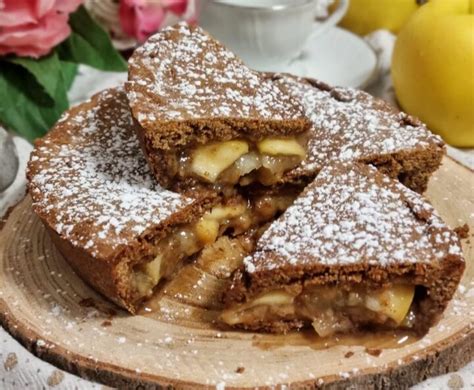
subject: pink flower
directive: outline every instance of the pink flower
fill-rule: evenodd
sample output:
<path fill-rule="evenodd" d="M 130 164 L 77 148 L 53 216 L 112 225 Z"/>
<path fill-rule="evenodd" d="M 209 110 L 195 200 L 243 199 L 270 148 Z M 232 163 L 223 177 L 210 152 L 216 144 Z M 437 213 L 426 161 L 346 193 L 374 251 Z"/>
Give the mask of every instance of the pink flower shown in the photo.
<path fill-rule="evenodd" d="M 0 55 L 13 54 L 20 56 L 27 56 L 37 58 L 49 53 L 52 48 L 68 37 L 71 31 L 68 22 L 68 15 L 78 7 L 82 0 L 0 0 Z"/>
<path fill-rule="evenodd" d="M 187 10 L 188 4 L 188 0 L 121 0 L 119 12 L 122 28 L 125 33 L 135 38 L 140 42 L 144 41 L 163 26 L 163 22 L 172 14 L 176 16 L 183 16 Z"/>

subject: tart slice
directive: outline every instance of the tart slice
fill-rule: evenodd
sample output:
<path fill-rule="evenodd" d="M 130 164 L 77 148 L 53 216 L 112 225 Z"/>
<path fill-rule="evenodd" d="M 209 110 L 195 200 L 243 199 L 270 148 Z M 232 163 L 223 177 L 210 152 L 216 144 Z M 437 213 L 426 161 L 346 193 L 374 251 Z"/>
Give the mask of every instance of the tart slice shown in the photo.
<path fill-rule="evenodd" d="M 143 148 L 156 178 L 163 186 L 170 188 L 176 179 L 180 181 L 181 187 L 193 187 L 196 183 L 211 187 L 222 185 L 232 186 L 242 180 L 272 184 L 278 181 L 284 173 L 297 166 L 306 157 L 306 138 L 304 134 L 310 127 L 310 122 L 304 115 L 302 106 L 286 92 L 285 87 L 250 69 L 237 57 L 199 27 L 181 23 L 161 30 L 135 51 L 129 62 L 129 80 L 126 84 L 127 94 Z"/>
<path fill-rule="evenodd" d="M 60 252 L 83 279 L 104 295 L 133 313 L 144 299 L 150 296 L 161 280 L 172 278 L 186 260 L 227 232 L 239 234 L 269 219 L 283 207 L 281 202 L 290 202 L 293 197 L 277 196 L 264 203 L 256 196 L 253 202 L 236 195 L 223 201 L 208 192 L 193 191 L 192 196 L 186 196 L 168 191 L 157 184 L 150 172 L 132 127 L 132 119 L 124 90 L 120 88 L 104 91 L 94 96 L 91 100 L 69 110 L 52 130 L 42 139 L 38 141 L 28 164 L 29 191 L 33 201 L 33 209 L 43 221 Z"/>
<path fill-rule="evenodd" d="M 231 287 L 225 294 L 226 309 L 221 316 L 221 321 L 228 326 L 260 331 L 285 332 L 291 329 L 312 326 L 319 336 L 324 337 L 340 332 L 350 332 L 362 328 L 404 328 L 423 333 L 437 321 L 456 290 L 465 266 L 458 237 L 438 216 L 431 205 L 419 195 L 367 165 L 350 165 L 338 162 L 327 166 L 287 210 L 260 238 L 255 253 L 245 258 L 243 268 L 234 273 Z"/>
<path fill-rule="evenodd" d="M 437 170 L 445 153 L 444 143 L 440 137 L 431 133 L 421 121 L 396 109 L 381 99 L 376 98 L 363 91 L 348 88 L 332 87 L 313 79 L 306 79 L 288 75 L 270 75 L 274 82 L 279 83 L 288 90 L 290 94 L 302 104 L 308 117 L 312 123 L 312 128 L 308 134 L 307 158 L 296 168 L 285 174 L 284 181 L 311 181 L 328 162 L 335 160 L 369 163 L 375 166 L 382 172 L 394 178 L 398 178 L 401 182 L 413 190 L 421 193 L 426 190 L 428 181 L 432 173 Z"/>

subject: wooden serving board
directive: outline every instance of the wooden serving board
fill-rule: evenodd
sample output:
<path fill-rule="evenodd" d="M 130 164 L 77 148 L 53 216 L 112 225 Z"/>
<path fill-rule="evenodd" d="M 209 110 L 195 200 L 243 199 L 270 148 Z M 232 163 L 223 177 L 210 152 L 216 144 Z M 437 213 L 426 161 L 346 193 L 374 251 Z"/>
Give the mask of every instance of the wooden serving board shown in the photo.
<path fill-rule="evenodd" d="M 41 222 L 31 211 L 31 202 L 28 196 L 11 211 L 0 232 L 0 319 L 4 327 L 26 347 L 41 358 L 78 375 L 114 386 L 169 386 L 179 388 L 218 387 L 243 388 L 284 386 L 337 388 L 349 386 L 405 388 L 428 377 L 457 369 L 474 358 L 474 239 L 474 173 L 449 159 L 445 159 L 443 165 L 431 180 L 427 195 L 447 223 L 454 227 L 469 223 L 471 237 L 463 243 L 467 266 L 462 284 L 440 323 L 421 339 L 401 334 L 380 334 L 357 338 L 343 337 L 324 342 L 308 333 L 296 333 L 284 336 L 221 331 L 212 324 L 220 307 L 214 295 L 223 287 L 222 280 L 198 265 L 188 265 L 174 282 L 157 294 L 140 316 L 130 316 L 96 293 L 78 278 L 52 244 Z"/>

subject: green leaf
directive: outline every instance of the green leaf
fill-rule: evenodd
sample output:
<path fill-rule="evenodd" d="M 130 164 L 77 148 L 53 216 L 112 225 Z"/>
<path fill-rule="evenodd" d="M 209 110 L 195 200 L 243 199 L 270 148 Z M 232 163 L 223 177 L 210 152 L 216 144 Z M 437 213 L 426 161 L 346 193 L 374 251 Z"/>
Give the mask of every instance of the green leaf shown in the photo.
<path fill-rule="evenodd" d="M 101 70 L 108 71 L 127 71 L 127 65 L 125 61 L 113 46 L 108 35 L 90 16 L 82 5 L 78 10 L 71 14 L 69 21 L 72 31 L 71 35 L 62 43 L 58 47 L 59 58 L 64 61 L 86 64 Z"/>
<path fill-rule="evenodd" d="M 60 61 L 61 65 L 62 76 L 65 88 L 68 92 L 74 80 L 77 73 L 78 66 L 77 64 L 65 61 Z"/>
<path fill-rule="evenodd" d="M 53 99 L 44 99 L 45 93 L 43 87 L 29 71 L 22 67 L 3 60 L 0 64 L 0 122 L 6 127 L 16 132 L 31 141 L 40 136 L 44 135 L 59 118 L 63 111 L 68 108 L 68 102 L 65 93 L 63 74 L 61 70 L 55 75 L 59 80 L 56 84 L 56 88 L 53 94 Z"/>
<path fill-rule="evenodd" d="M 54 96 L 58 88 L 58 85 L 62 80 L 56 76 L 61 72 L 61 65 L 57 54 L 54 52 L 46 56 L 36 59 L 25 57 L 6 57 L 5 60 L 18 65 L 25 69 L 34 76 L 36 80 L 44 89 L 44 90 L 51 99 L 54 99 Z"/>

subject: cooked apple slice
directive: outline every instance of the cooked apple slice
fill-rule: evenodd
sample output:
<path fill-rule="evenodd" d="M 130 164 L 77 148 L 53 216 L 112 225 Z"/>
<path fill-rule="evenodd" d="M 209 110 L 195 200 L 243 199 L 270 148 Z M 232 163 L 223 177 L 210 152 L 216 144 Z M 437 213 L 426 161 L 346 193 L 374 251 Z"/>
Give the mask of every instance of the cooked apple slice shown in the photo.
<path fill-rule="evenodd" d="M 276 290 L 264 294 L 254 300 L 248 302 L 236 307 L 226 310 L 222 312 L 221 317 L 222 321 L 230 325 L 234 325 L 242 321 L 246 314 L 248 310 L 258 306 L 266 306 L 270 307 L 288 305 L 292 305 L 294 299 L 294 295 L 282 290 Z"/>
<path fill-rule="evenodd" d="M 298 143 L 296 139 L 267 138 L 261 141 L 257 145 L 258 149 L 260 153 L 273 156 L 280 155 L 301 156 L 299 157 L 304 158 L 306 154 L 304 148 Z"/>
<path fill-rule="evenodd" d="M 161 268 L 162 256 L 163 255 L 159 254 L 155 257 L 155 259 L 145 265 L 144 269 L 146 273 L 150 278 L 152 280 L 153 284 L 157 284 L 161 277 Z"/>
<path fill-rule="evenodd" d="M 234 218 L 239 216 L 243 214 L 246 210 L 246 204 L 242 202 L 237 204 L 222 206 L 218 206 L 213 208 L 210 212 L 206 214 L 203 218 L 216 220 L 220 222 L 226 219 Z"/>
<path fill-rule="evenodd" d="M 203 178 L 211 182 L 215 182 L 221 172 L 222 172 L 230 166 L 240 157 L 249 152 L 249 146 L 245 141 L 237 140 L 233 140 L 201 146 L 194 151 L 191 166 L 193 172 Z"/>
<path fill-rule="evenodd" d="M 196 234 L 198 238 L 202 243 L 206 244 L 212 244 L 216 239 L 219 233 L 219 223 L 217 220 L 206 218 L 201 218 L 197 223 L 195 228 Z"/>
<path fill-rule="evenodd" d="M 294 295 L 284 291 L 280 290 L 276 290 L 265 294 L 261 296 L 250 302 L 249 308 L 260 305 L 279 305 L 292 304 L 294 299 Z"/>
<path fill-rule="evenodd" d="M 401 323 L 407 314 L 413 300 L 415 290 L 414 286 L 399 284 L 400 285 L 395 285 L 379 294 L 375 297 L 379 302 L 379 309 L 378 311 L 393 319 L 397 324 Z"/>
<path fill-rule="evenodd" d="M 245 213 L 247 209 L 245 203 L 231 205 L 214 207 L 211 211 L 205 214 L 197 223 L 195 228 L 195 232 L 199 240 L 204 243 L 207 244 L 213 243 L 217 238 L 220 226 L 223 221 L 238 217 Z"/>
<path fill-rule="evenodd" d="M 161 269 L 162 255 L 160 254 L 155 257 L 155 259 L 148 263 L 143 265 L 139 270 L 135 271 L 134 276 L 135 285 L 138 292 L 141 296 L 145 296 L 149 295 L 152 291 L 153 287 L 158 284 L 158 283 L 161 278 Z"/>

